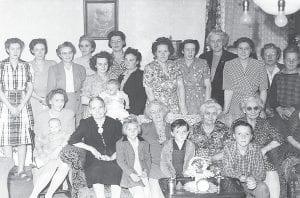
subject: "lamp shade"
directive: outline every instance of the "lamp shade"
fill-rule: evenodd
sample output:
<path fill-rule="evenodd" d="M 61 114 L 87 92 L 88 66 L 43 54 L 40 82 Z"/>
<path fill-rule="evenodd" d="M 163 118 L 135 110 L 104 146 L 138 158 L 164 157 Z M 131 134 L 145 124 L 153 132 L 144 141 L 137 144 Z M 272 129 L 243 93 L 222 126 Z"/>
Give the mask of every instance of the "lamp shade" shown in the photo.
<path fill-rule="evenodd" d="M 278 0 L 253 0 L 256 5 L 258 6 L 265 12 L 272 15 L 278 15 Z M 300 8 L 300 0 L 285 0 L 285 3 L 284 14 L 287 15 L 297 12 Z"/>

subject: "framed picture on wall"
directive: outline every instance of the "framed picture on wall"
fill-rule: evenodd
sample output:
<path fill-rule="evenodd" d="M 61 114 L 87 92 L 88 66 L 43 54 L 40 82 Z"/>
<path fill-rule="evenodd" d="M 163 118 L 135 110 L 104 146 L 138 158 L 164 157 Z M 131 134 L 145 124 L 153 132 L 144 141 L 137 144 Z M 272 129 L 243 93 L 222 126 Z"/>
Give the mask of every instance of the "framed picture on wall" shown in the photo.
<path fill-rule="evenodd" d="M 117 4 L 117 0 L 84 0 L 84 34 L 94 39 L 107 39 L 107 37 L 108 33 L 114 30 L 118 30 L 118 25 Z"/>

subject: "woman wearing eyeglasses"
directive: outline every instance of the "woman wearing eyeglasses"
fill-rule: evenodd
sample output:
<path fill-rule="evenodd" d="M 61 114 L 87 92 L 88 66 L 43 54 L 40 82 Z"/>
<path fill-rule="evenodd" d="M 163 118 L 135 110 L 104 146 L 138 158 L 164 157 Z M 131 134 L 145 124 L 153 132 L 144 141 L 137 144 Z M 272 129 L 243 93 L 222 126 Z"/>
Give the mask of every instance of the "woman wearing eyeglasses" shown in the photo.
<path fill-rule="evenodd" d="M 252 141 L 257 144 L 261 146 L 261 151 L 263 155 L 265 160 L 265 168 L 267 172 L 265 183 L 267 184 L 270 190 L 270 198 L 279 198 L 280 192 L 280 187 L 279 178 L 276 167 L 278 167 L 280 159 L 275 159 L 274 157 L 270 157 L 275 150 L 273 150 L 285 142 L 283 138 L 280 134 L 277 129 L 272 126 L 266 119 L 259 117 L 260 113 L 263 108 L 263 103 L 261 99 L 257 96 L 252 96 L 244 99 L 241 104 L 242 110 L 245 115 L 241 118 L 237 119 L 246 121 L 253 127 L 254 133 L 254 137 Z"/>

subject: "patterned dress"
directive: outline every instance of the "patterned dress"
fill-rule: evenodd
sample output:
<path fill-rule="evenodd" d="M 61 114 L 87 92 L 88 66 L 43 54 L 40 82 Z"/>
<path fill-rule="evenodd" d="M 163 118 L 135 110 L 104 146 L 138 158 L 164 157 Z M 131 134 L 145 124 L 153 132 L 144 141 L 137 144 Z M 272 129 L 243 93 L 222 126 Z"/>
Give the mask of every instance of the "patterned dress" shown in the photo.
<path fill-rule="evenodd" d="M 172 113 L 180 113 L 179 106 L 179 102 L 177 92 L 177 79 L 182 76 L 182 74 L 180 70 L 176 64 L 172 61 L 168 60 L 166 63 L 165 67 L 166 67 L 167 74 L 164 73 L 162 68 L 160 64 L 156 61 L 154 61 L 145 66 L 144 73 L 144 77 L 143 81 L 144 87 L 147 87 L 152 89 L 154 96 L 154 98 L 160 101 L 167 106 Z"/>
<path fill-rule="evenodd" d="M 4 103 L 0 102 L 0 146 L 9 145 L 15 146 L 13 145 L 32 144 L 31 133 L 33 129 L 33 116 L 31 107 L 30 102 L 27 102 L 21 112 L 16 116 L 12 115 L 8 108 Z M 33 83 L 33 70 L 31 66 L 27 63 L 20 60 L 15 70 L 10 63 L 8 58 L 0 63 L 0 84 L 6 98 L 7 98 L 11 105 L 15 106 L 15 107 L 19 105 L 26 95 L 27 83 Z"/>
<path fill-rule="evenodd" d="M 178 66 L 182 72 L 183 79 L 185 90 L 186 99 L 185 97 L 188 114 L 199 114 L 200 112 L 200 106 L 204 103 L 205 99 L 205 90 L 206 90 L 204 82 L 206 79 L 210 79 L 210 70 L 206 62 L 206 60 L 202 59 L 195 58 L 191 65 L 189 66 L 186 65 L 184 58 L 177 60 L 176 62 Z"/>
<path fill-rule="evenodd" d="M 189 134 L 189 138 L 195 145 L 196 150 L 196 154 L 197 156 L 206 157 L 210 157 L 214 155 L 223 151 L 224 146 L 229 142 L 231 142 L 232 138 L 233 138 L 230 129 L 225 124 L 219 121 L 216 121 L 215 126 L 212 132 L 208 135 L 206 133 L 203 128 L 202 124 L 204 123 L 200 122 L 192 126 L 190 136 Z"/>
<path fill-rule="evenodd" d="M 81 95 L 83 96 L 90 97 L 88 98 L 98 96 L 99 94 L 106 90 L 106 85 L 110 77 L 108 74 L 107 78 L 100 77 L 98 74 L 94 74 L 90 76 L 87 76 L 86 80 L 84 81 L 82 89 L 81 88 L 82 93 Z"/>
<path fill-rule="evenodd" d="M 119 61 L 116 61 L 115 57 L 114 57 L 112 53 L 113 61 L 113 63 L 110 68 L 109 71 L 109 72 L 112 77 L 113 75 L 116 80 L 123 72 L 125 72 L 126 69 L 125 64 L 125 58 L 123 58 Z"/>
<path fill-rule="evenodd" d="M 233 91 L 233 93 L 229 109 L 229 114 L 233 120 L 237 119 L 243 116 L 243 113 L 240 108 L 240 104 L 243 99 L 247 97 L 258 95 L 258 91 L 268 90 L 268 79 L 266 70 L 262 62 L 256 60 L 249 57 L 247 68 L 244 70 L 242 65 L 238 58 L 232 60 L 225 63 L 223 77 L 223 90 L 229 90 Z"/>

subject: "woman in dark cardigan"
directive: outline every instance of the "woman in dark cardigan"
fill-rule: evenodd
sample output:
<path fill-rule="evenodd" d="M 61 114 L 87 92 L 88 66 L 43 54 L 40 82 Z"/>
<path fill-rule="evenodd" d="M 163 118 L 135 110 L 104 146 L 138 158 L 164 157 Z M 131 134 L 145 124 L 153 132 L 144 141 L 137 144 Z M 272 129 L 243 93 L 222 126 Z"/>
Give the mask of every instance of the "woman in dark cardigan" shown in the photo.
<path fill-rule="evenodd" d="M 145 92 L 145 88 L 143 86 L 143 71 L 140 70 L 140 64 L 142 57 L 140 52 L 136 49 L 131 48 L 129 47 L 125 52 L 124 57 L 125 55 L 125 62 L 126 70 L 118 79 L 121 84 L 121 90 L 123 90 L 129 97 L 129 103 L 130 109 L 128 110 L 130 114 L 138 115 L 142 115 L 144 112 L 147 97 Z"/>
<path fill-rule="evenodd" d="M 215 99 L 223 108 L 224 105 L 224 100 L 223 79 L 223 71 L 225 63 L 226 62 L 231 60 L 237 57 L 237 55 L 232 53 L 225 50 L 224 47 L 227 43 L 228 39 L 228 35 L 224 32 L 221 30 L 212 30 L 208 35 L 206 41 L 212 50 L 206 53 L 201 54 L 199 58 L 204 59 L 206 60 L 211 72 L 211 84 L 212 88 L 211 93 L 211 98 Z"/>
<path fill-rule="evenodd" d="M 85 149 L 87 151 L 84 169 L 89 187 L 93 187 L 97 198 L 104 197 L 104 184 L 108 184 L 111 185 L 111 190 L 112 198 L 116 197 L 120 197 L 121 188 L 119 186 L 122 174 L 122 170 L 118 165 L 116 161 L 116 143 L 122 136 L 122 126 L 120 122 L 106 116 L 105 115 L 106 110 L 104 102 L 100 97 L 95 97 L 90 99 L 89 106 L 90 112 L 92 116 L 86 119 L 82 119 L 77 129 L 70 137 L 69 144 Z"/>

